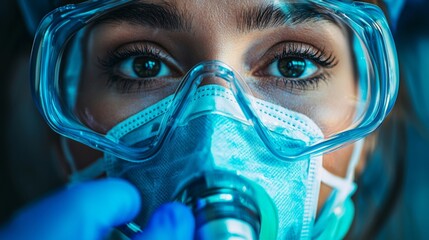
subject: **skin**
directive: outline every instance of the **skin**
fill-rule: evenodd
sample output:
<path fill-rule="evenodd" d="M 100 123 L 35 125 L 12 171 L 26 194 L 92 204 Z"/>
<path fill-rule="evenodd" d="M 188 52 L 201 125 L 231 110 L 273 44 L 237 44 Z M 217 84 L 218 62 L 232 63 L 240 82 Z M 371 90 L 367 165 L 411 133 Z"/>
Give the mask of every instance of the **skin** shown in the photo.
<path fill-rule="evenodd" d="M 282 32 L 275 28 L 255 29 L 244 31 L 235 24 L 238 15 L 242 9 L 260 5 L 260 1 L 212 1 L 196 0 L 175 1 L 144 1 L 160 5 L 167 4 L 175 7 L 188 21 L 187 28 L 183 30 L 156 29 L 131 23 L 106 22 L 94 25 L 85 37 L 86 50 L 91 49 L 85 53 L 86 65 L 91 67 L 92 71 L 85 68 L 81 77 L 92 81 L 82 81 L 77 102 L 76 113 L 87 126 L 103 134 L 123 120 L 162 99 L 161 94 L 153 94 L 149 97 L 143 98 L 140 90 L 133 89 L 126 93 L 114 84 L 109 87 L 105 84 L 107 78 L 99 67 L 99 59 L 107 58 L 106 53 L 131 48 L 145 44 L 166 56 L 167 64 L 171 70 L 169 74 L 154 92 L 161 88 L 168 93 L 173 93 L 180 78 L 197 63 L 208 60 L 219 60 L 229 65 L 246 79 L 250 79 L 249 85 L 255 84 L 263 89 L 265 83 L 272 79 L 267 72 L 268 62 L 272 60 L 274 55 L 293 43 L 299 43 L 311 49 L 322 50 L 325 57 L 335 56 L 335 64 L 328 68 L 319 67 L 315 74 L 326 74 L 328 79 L 309 89 L 297 89 L 288 92 L 281 88 L 270 90 L 268 94 L 255 91 L 254 95 L 308 116 L 318 125 L 326 136 L 343 129 L 351 123 L 355 109 L 356 89 L 352 58 L 348 48 L 348 38 L 338 25 L 324 21 L 322 27 L 314 23 L 305 23 L 294 26 L 282 27 Z M 323 156 L 323 165 L 329 172 L 344 178 L 354 146 L 349 145 Z M 76 142 L 68 141 L 78 168 L 84 168 L 102 154 Z M 322 183 L 318 203 L 319 210 L 331 192 L 330 188 Z M 366 144 L 363 150 L 361 165 L 365 160 L 365 153 L 370 150 Z M 278 100 L 280 94 L 285 94 L 287 100 Z M 316 102 L 318 111 L 313 110 Z"/>

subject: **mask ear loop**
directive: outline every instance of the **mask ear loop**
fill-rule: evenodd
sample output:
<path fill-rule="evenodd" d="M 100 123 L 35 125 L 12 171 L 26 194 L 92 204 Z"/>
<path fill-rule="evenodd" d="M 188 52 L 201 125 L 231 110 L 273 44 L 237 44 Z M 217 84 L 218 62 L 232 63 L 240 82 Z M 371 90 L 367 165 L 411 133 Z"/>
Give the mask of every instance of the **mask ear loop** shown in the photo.
<path fill-rule="evenodd" d="M 363 150 L 364 139 L 360 139 L 355 144 L 346 173 L 344 178 L 339 177 L 329 172 L 321 165 L 321 182 L 334 189 L 333 190 L 323 207 L 314 226 L 314 232 L 317 239 L 332 239 L 335 235 L 335 239 L 342 239 L 349 228 L 352 221 L 352 217 L 354 214 L 354 209 L 353 204 L 349 198 L 351 194 L 353 194 L 356 189 L 356 185 L 354 182 L 354 171 L 360 159 L 362 148 Z M 336 220 L 338 221 L 331 221 Z"/>
<path fill-rule="evenodd" d="M 64 155 L 65 159 L 69 166 L 71 170 L 69 177 L 69 184 L 70 186 L 78 183 L 94 179 L 102 175 L 105 171 L 104 158 L 102 157 L 99 158 L 84 169 L 78 170 L 76 166 L 74 158 L 70 150 L 67 140 L 64 136 L 60 136 L 60 141 L 61 149 Z"/>
<path fill-rule="evenodd" d="M 61 149 L 65 158 L 65 159 L 68 164 L 70 168 L 72 173 L 77 172 L 77 169 L 74 160 L 67 142 L 67 140 L 64 136 L 60 136 L 60 143 Z"/>
<path fill-rule="evenodd" d="M 346 198 L 350 196 L 356 189 L 356 184 L 353 182 L 354 178 L 354 172 L 357 165 L 360 159 L 361 153 L 364 143 L 364 139 L 359 139 L 355 144 L 345 178 L 342 178 L 335 175 L 326 170 L 322 165 L 321 170 L 321 180 L 322 182 L 336 190 L 337 193 L 334 201 L 332 207 L 336 206 L 340 203 L 344 202 Z"/>

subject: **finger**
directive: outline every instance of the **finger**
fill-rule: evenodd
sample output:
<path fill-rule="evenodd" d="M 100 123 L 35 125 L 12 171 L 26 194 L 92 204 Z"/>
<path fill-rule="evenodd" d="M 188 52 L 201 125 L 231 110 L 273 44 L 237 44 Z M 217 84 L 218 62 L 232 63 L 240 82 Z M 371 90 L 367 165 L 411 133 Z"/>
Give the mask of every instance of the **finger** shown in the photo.
<path fill-rule="evenodd" d="M 115 179 L 103 179 L 74 186 L 45 199 L 22 211 L 14 219 L 4 233 L 8 235 L 5 239 L 71 239 L 89 239 L 87 240 L 99 239 L 107 234 L 111 227 L 125 223 L 131 220 L 136 216 L 140 209 L 140 198 L 136 189 L 130 184 L 123 180 Z"/>
<path fill-rule="evenodd" d="M 156 210 L 146 228 L 138 235 L 133 239 L 137 240 L 158 239 L 160 240 L 169 239 L 193 240 L 195 221 L 191 211 L 189 208 L 179 203 L 169 203 L 162 206 Z"/>

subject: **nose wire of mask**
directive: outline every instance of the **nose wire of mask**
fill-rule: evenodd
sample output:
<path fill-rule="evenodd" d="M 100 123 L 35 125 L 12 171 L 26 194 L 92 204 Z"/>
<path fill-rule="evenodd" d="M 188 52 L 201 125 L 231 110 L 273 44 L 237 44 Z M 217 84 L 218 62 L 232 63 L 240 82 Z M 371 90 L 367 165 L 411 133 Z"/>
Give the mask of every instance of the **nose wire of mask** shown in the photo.
<path fill-rule="evenodd" d="M 252 124 L 246 121 L 241 107 L 230 90 L 217 85 L 205 85 L 197 88 L 182 111 L 179 124 L 173 129 L 156 154 L 143 161 L 135 162 L 120 159 L 108 153 L 105 154 L 106 169 L 108 176 L 125 178 L 139 188 L 143 201 L 143 210 L 130 226 L 144 226 L 152 212 L 163 203 L 177 199 L 174 194 L 181 191 L 196 192 L 191 189 L 177 189 L 184 186 L 206 186 L 202 183 L 220 172 L 227 176 L 232 174 L 235 178 L 244 179 L 238 183 L 250 181 L 249 190 L 256 189 L 257 195 L 237 194 L 236 187 L 224 186 L 217 192 L 208 186 L 205 190 L 215 195 L 206 194 L 207 199 L 227 202 L 231 198 L 240 200 L 237 206 L 233 204 L 232 208 L 249 209 L 255 214 L 248 215 L 255 217 L 245 219 L 254 219 L 240 226 L 248 226 L 240 234 L 251 237 L 253 231 L 260 239 L 309 238 L 314 220 L 320 183 L 319 170 L 321 163 L 321 156 L 295 161 L 283 161 L 269 151 Z M 159 123 L 167 110 L 171 97 L 167 98 L 118 124 L 108 132 L 110 138 L 132 145 L 145 141 L 149 137 L 147 128 L 152 129 L 154 121 Z M 254 99 L 259 102 L 260 109 L 255 110 L 266 119 L 277 119 L 280 129 L 287 129 L 294 125 L 300 125 L 294 130 L 290 130 L 289 134 L 302 137 L 304 142 L 317 141 L 323 138 L 320 129 L 308 118 L 303 115 L 263 101 Z M 201 228 L 201 235 L 208 235 L 205 231 L 209 230 L 218 223 L 226 229 L 244 219 L 239 218 L 231 221 L 212 222 L 213 225 L 204 224 L 205 228 Z M 292 137 L 277 133 L 276 141 L 289 145 Z M 214 210 L 216 213 L 221 212 L 221 217 L 225 212 L 223 208 L 222 211 Z M 287 117 L 278 115 L 279 112 L 285 113 Z M 209 213 L 205 210 L 197 209 L 202 211 L 203 215 Z M 272 112 L 264 108 L 269 105 Z M 260 220 L 258 225 L 258 211 Z M 200 198 L 204 203 L 205 198 Z M 221 205 L 226 202 L 216 203 Z M 195 179 L 196 183 L 191 184 Z"/>

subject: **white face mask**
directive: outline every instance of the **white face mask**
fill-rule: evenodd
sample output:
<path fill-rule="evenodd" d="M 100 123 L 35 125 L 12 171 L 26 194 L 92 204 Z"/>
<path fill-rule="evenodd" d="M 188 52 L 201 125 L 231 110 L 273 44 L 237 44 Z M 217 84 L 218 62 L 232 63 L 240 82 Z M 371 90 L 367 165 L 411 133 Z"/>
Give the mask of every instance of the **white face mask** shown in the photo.
<path fill-rule="evenodd" d="M 142 196 L 144 208 L 135 222 L 139 225 L 143 226 L 154 209 L 164 202 L 171 201 L 177 187 L 198 173 L 218 170 L 229 171 L 250 180 L 262 187 L 271 199 L 277 211 L 272 216 L 266 206 L 261 206 L 262 220 L 262 232 L 270 236 L 267 229 L 274 224 L 277 228 L 277 239 L 294 238 L 312 238 L 320 184 L 321 180 L 335 188 L 339 188 L 333 206 L 338 206 L 338 202 L 355 190 L 351 178 L 343 180 L 329 174 L 322 167 L 322 156 L 316 156 L 296 161 L 285 161 L 278 158 L 268 150 L 254 129 L 246 120 L 230 90 L 217 85 L 206 85 L 199 88 L 191 103 L 185 111 L 183 120 L 153 157 L 142 162 L 131 162 L 117 158 L 109 154 L 105 154 L 105 166 L 108 176 L 125 178 L 137 186 Z M 324 138 L 322 132 L 312 120 L 301 114 L 258 99 L 252 99 L 257 107 L 258 117 L 271 130 L 273 135 L 285 146 L 293 148 L 300 144 L 309 144 Z M 118 124 L 108 132 L 108 136 L 118 141 L 125 141 L 129 144 L 144 144 L 144 140 L 156 135 L 153 129 L 159 125 L 173 97 L 167 98 Z M 276 215 L 279 221 L 269 219 Z M 301 143 L 290 139 L 301 139 Z"/>

